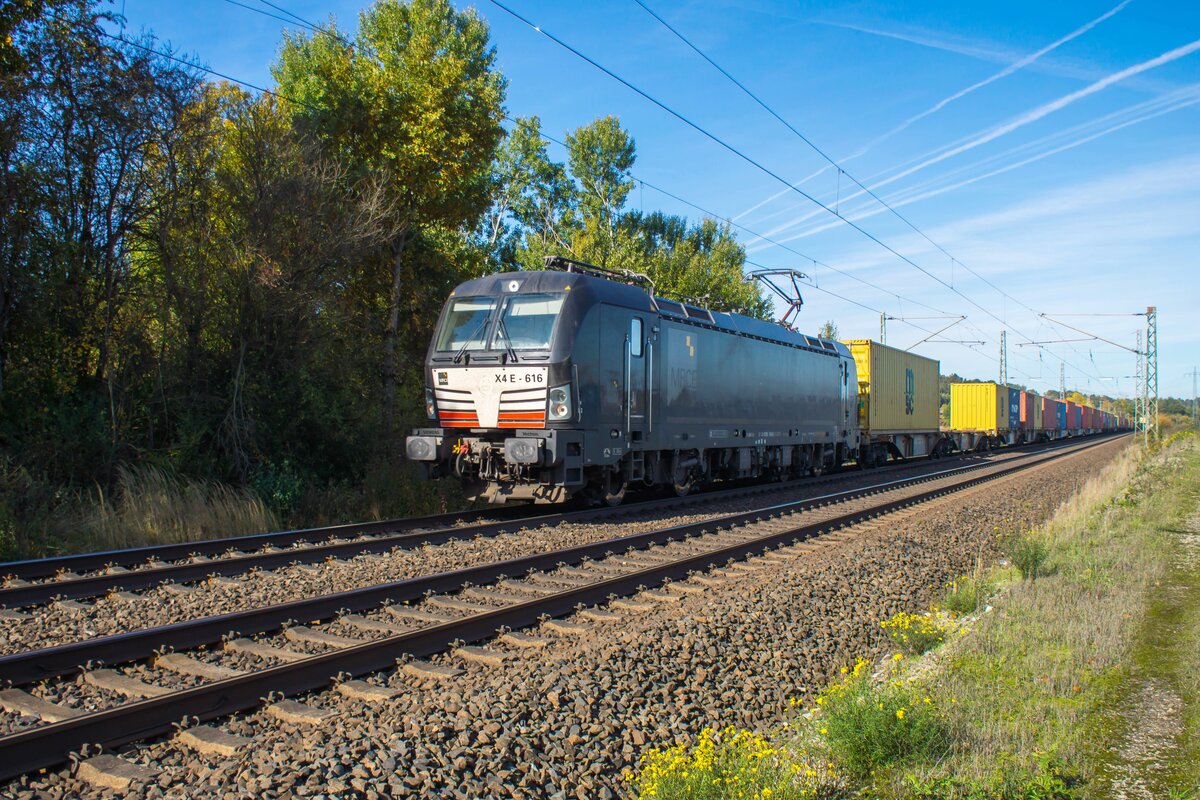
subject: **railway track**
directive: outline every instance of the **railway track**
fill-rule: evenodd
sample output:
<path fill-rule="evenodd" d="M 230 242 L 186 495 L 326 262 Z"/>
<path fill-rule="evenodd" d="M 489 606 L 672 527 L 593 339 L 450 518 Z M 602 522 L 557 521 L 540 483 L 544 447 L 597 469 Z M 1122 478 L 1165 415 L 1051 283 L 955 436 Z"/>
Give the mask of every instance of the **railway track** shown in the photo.
<path fill-rule="evenodd" d="M 667 602 L 744 573 L 737 561 L 924 502 L 1113 441 L 1108 437 L 1020 455 L 999 464 L 976 464 L 627 536 L 597 543 L 393 583 L 0 658 L 0 680 L 15 687 L 53 678 L 37 696 L 14 687 L 0 694 L 0 704 L 23 720 L 41 718 L 37 724 L 9 720 L 7 734 L 0 737 L 0 779 L 62 762 L 88 745 L 112 746 L 168 732 L 181 717 L 196 721 L 188 735 L 196 739 L 221 739 L 221 731 L 197 724 L 270 700 L 266 712 L 285 718 L 319 717 L 319 709 L 273 697 L 328 687 L 333 676 L 357 676 L 393 667 L 397 659 L 420 658 L 451 648 L 458 659 L 499 663 L 519 649 L 546 645 L 545 635 L 571 635 L 582 624 L 561 618 L 572 613 L 600 621 Z M 335 679 L 338 691 L 368 702 L 384 700 L 395 691 L 361 681 Z M 435 678 L 453 670 L 445 664 L 414 661 L 402 666 L 416 677 Z M 70 693 L 81 688 L 92 698 L 87 703 L 70 702 Z M 460 644 L 498 637 L 494 647 L 470 647 Z M 537 634 L 509 633 L 544 622 Z M 174 652 L 221 643 L 221 649 Z M 94 665 L 129 665 L 122 671 Z"/>
<path fill-rule="evenodd" d="M 302 564 L 309 564 L 482 537 L 491 537 L 530 526 L 612 520 L 637 515 L 697 507 L 797 489 L 814 489 L 832 482 L 848 480 L 844 471 L 820 478 L 717 490 L 690 497 L 653 499 L 611 508 L 595 508 L 564 512 L 540 507 L 502 507 L 349 525 L 331 526 L 65 556 L 0 564 L 0 609 L 18 609 L 59 600 L 73 600 L 148 589 L 165 584 L 183 584 Z M 906 471 L 932 463 L 924 460 L 893 465 L 874 474 Z M 980 457 L 970 453 L 965 458 L 976 460 Z M 1057 442 L 1047 447 L 1067 446 Z"/>

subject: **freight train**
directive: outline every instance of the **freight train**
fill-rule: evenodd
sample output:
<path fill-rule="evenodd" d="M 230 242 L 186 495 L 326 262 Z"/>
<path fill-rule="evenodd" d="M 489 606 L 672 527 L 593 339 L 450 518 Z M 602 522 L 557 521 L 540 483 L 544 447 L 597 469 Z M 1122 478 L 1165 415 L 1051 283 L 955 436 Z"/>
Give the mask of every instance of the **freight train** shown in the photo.
<path fill-rule="evenodd" d="M 490 275 L 463 283 L 454 290 L 443 309 L 425 361 L 427 426 L 406 439 L 406 454 L 430 476 L 455 475 L 477 496 L 497 504 L 512 501 L 556 503 L 576 496 L 616 505 L 632 487 L 669 487 L 681 495 L 712 481 L 745 478 L 784 479 L 819 473 L 854 462 L 866 468 L 892 458 L 931 456 L 1084 431 L 1082 424 L 1044 429 L 1033 420 L 1023 429 L 1020 393 L 1008 408 L 1010 388 L 994 386 L 995 415 L 987 418 L 984 397 L 962 430 L 942 430 L 939 421 L 938 362 L 865 340 L 842 342 L 804 335 L 778 324 L 657 296 L 647 277 L 549 257 L 546 270 Z"/>

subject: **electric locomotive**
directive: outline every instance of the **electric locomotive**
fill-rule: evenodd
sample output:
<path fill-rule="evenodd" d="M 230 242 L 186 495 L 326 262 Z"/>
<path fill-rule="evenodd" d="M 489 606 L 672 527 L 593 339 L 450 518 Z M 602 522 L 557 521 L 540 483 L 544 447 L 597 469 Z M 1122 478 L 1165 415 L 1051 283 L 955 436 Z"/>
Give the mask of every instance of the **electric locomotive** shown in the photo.
<path fill-rule="evenodd" d="M 458 285 L 444 306 L 425 361 L 427 426 L 406 439 L 407 458 L 423 465 L 429 477 L 453 474 L 488 501 L 562 502 L 576 495 L 611 504 L 619 504 L 628 488 L 662 486 L 684 495 L 699 484 L 721 479 L 768 477 L 781 479 L 823 471 L 855 458 L 859 440 L 855 362 L 845 344 L 797 333 L 778 324 L 657 297 L 647 277 L 549 257 L 546 270 L 489 275 Z"/>

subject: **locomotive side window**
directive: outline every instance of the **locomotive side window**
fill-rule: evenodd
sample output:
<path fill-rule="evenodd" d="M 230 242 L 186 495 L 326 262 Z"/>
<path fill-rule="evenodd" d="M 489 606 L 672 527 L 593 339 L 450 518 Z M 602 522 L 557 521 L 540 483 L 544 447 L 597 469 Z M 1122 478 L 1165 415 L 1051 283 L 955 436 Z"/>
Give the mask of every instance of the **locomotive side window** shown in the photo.
<path fill-rule="evenodd" d="M 560 294 L 530 294 L 510 296 L 507 300 L 492 342 L 493 349 L 502 349 L 509 346 L 515 349 L 549 349 L 555 323 L 564 302 L 564 296 Z"/>
<path fill-rule="evenodd" d="M 453 301 L 437 335 L 437 349 L 446 353 L 461 349 L 472 350 L 481 350 L 485 348 L 487 324 L 495 304 L 495 299 L 486 297 L 459 298 Z"/>
<path fill-rule="evenodd" d="M 630 354 L 634 357 L 641 357 L 643 354 L 643 344 L 644 340 L 643 325 L 642 319 L 638 318 L 631 319 L 630 340 Z"/>

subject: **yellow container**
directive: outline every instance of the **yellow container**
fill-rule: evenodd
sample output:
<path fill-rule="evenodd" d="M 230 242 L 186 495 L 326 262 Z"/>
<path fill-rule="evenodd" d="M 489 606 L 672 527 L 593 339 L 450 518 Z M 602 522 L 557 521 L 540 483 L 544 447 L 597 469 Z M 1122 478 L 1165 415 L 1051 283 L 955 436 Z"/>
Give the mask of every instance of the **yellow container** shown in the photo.
<path fill-rule="evenodd" d="M 1032 430 L 1038 431 L 1043 430 L 1043 406 L 1042 397 L 1033 393 L 1033 425 Z"/>
<path fill-rule="evenodd" d="M 957 431 L 975 431 L 995 433 L 1006 431 L 1010 428 L 1009 415 L 1010 404 L 1009 397 L 1009 388 L 993 383 L 951 383 L 951 429 Z"/>
<path fill-rule="evenodd" d="M 849 349 L 855 361 L 859 386 L 860 428 L 872 435 L 900 433 L 939 431 L 939 361 L 931 359 L 868 340 L 842 341 Z"/>

